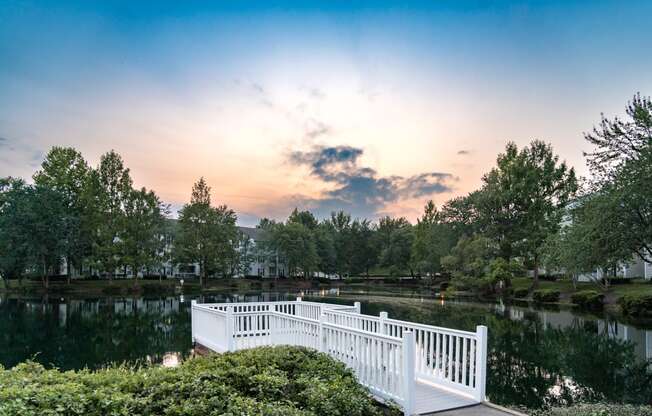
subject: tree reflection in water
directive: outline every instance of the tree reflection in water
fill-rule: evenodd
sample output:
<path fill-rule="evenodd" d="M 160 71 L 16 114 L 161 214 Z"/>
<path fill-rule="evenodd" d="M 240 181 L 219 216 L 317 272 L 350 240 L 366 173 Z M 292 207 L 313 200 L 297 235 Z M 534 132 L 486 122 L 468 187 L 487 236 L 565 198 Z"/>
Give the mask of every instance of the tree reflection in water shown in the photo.
<path fill-rule="evenodd" d="M 559 313 L 540 312 L 514 307 L 489 308 L 485 305 L 457 304 L 448 302 L 444 305 L 410 306 L 369 302 L 363 304 L 363 312 L 375 315 L 384 309 L 392 317 L 441 326 L 473 331 L 476 325 L 483 324 L 489 327 L 489 346 L 487 394 L 494 403 L 535 408 L 553 404 L 565 405 L 579 401 L 593 401 L 604 400 L 612 402 L 652 403 L 652 374 L 649 370 L 649 363 L 635 354 L 635 344 L 614 337 L 609 332 L 610 322 L 605 320 L 589 319 L 567 311 Z"/>
<path fill-rule="evenodd" d="M 652 331 L 639 331 L 611 319 L 580 316 L 569 311 L 532 309 L 528 307 L 446 302 L 422 302 L 418 299 L 383 303 L 382 297 L 363 303 L 363 312 L 375 315 L 386 310 L 391 317 L 459 329 L 474 330 L 477 324 L 489 326 L 488 395 L 494 403 L 535 408 L 550 404 L 567 404 L 582 400 L 601 400 L 652 403 L 652 378 L 645 359 L 652 352 L 652 345 L 642 345 L 620 339 L 621 333 L 640 333 L 643 341 L 652 343 Z M 0 299 L 0 364 L 8 368 L 29 358 L 64 369 L 97 368 L 112 362 L 160 363 L 173 365 L 191 353 L 190 299 L 181 297 L 137 298 L 107 298 L 96 299 Z M 248 301 L 269 301 L 295 298 L 286 294 L 253 292 L 244 294 L 223 294 L 198 298 L 200 302 Z M 323 301 L 349 303 L 351 299 L 336 297 L 321 297 Z M 331 296 L 331 292 L 314 294 Z"/>

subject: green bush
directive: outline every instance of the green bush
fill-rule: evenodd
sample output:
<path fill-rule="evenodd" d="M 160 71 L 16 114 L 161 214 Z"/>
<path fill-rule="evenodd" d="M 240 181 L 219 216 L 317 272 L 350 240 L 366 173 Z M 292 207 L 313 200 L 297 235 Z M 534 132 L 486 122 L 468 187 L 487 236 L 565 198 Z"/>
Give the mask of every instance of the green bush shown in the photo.
<path fill-rule="evenodd" d="M 358 384 L 352 373 L 342 364 L 323 354 L 303 348 L 277 347 L 265 347 L 232 353 L 190 359 L 176 368 L 166 368 L 159 366 L 136 368 L 121 366 L 92 371 L 87 370 L 62 372 L 56 369 L 48 370 L 33 362 L 23 363 L 10 370 L 0 369 L 0 416 L 75 415 L 93 416 L 114 415 L 134 415 L 199 416 L 224 414 L 239 415 L 291 416 L 308 415 L 382 415 L 366 390 Z"/>
<path fill-rule="evenodd" d="M 539 410 L 528 413 L 531 416 L 652 416 L 652 407 L 648 406 L 642 406 L 615 404 L 580 404 L 565 408 L 554 408 L 546 410 Z"/>
<path fill-rule="evenodd" d="M 478 294 L 482 294 L 491 293 L 493 289 L 493 285 L 491 279 L 456 275 L 450 281 L 447 290 L 453 292 L 457 291 L 468 292 L 472 292 Z"/>
<path fill-rule="evenodd" d="M 529 295 L 529 289 L 527 288 L 521 288 L 517 289 L 514 289 L 513 293 L 513 297 L 515 298 L 522 299 L 527 298 Z"/>
<path fill-rule="evenodd" d="M 544 303 L 554 303 L 559 301 L 560 294 L 560 290 L 548 289 L 541 289 L 533 292 L 532 297 L 535 302 Z"/>
<path fill-rule="evenodd" d="M 583 290 L 572 294 L 571 299 L 572 303 L 576 304 L 583 307 L 591 309 L 601 309 L 603 306 L 604 294 L 594 290 Z"/>
<path fill-rule="evenodd" d="M 652 316 L 652 295 L 643 295 L 632 294 L 623 296 L 619 300 L 619 304 L 624 314 L 634 316 Z"/>

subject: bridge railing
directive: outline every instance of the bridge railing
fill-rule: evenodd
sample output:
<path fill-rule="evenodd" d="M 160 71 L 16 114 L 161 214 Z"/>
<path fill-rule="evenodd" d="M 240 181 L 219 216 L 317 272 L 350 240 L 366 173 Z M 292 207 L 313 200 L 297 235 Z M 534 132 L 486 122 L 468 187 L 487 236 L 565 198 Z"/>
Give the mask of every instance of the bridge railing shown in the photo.
<path fill-rule="evenodd" d="M 392 319 L 383 311 L 378 317 L 360 314 L 360 303 L 350 306 L 298 301 L 290 302 L 270 302 L 227 304 L 192 304 L 192 330 L 193 340 L 216 351 L 231 351 L 267 345 L 294 345 L 308 347 L 322 351 L 343 362 L 354 371 L 360 382 L 381 398 L 397 402 L 409 415 L 414 405 L 415 383 L 417 379 L 439 385 L 472 398 L 480 402 L 485 400 L 487 328 L 479 325 L 474 333 Z"/>
<path fill-rule="evenodd" d="M 475 332 L 464 331 L 416 323 L 393 319 L 389 319 L 386 312 L 381 312 L 378 317 L 330 310 L 326 310 L 324 314 L 327 321 L 332 323 L 397 338 L 402 338 L 403 334 L 408 331 L 415 336 L 415 374 L 417 378 L 450 388 L 467 395 L 479 401 L 485 401 L 487 338 L 487 327 L 478 325 Z"/>

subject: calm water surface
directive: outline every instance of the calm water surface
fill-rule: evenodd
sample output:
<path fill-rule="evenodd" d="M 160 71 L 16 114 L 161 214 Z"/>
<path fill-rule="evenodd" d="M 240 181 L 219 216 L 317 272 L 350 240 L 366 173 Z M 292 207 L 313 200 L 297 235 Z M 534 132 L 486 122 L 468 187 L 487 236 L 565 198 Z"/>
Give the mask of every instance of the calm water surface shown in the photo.
<path fill-rule="evenodd" d="M 370 291 L 341 292 L 335 289 L 303 293 L 303 297 L 321 297 L 331 302 L 361 300 L 363 313 L 375 314 L 385 310 L 392 317 L 430 324 L 474 331 L 475 325 L 482 324 L 489 326 L 489 371 L 487 392 L 493 402 L 534 408 L 549 403 L 568 403 L 580 400 L 601 400 L 652 403 L 652 377 L 647 363 L 652 357 L 652 327 L 639 323 L 624 323 L 610 317 L 579 314 L 571 310 L 537 309 L 527 305 L 484 304 L 440 299 L 430 294 L 408 290 L 385 293 Z M 149 362 L 173 365 L 191 354 L 190 325 L 190 300 L 195 298 L 181 296 L 159 297 L 45 298 L 5 297 L 0 296 L 0 364 L 8 368 L 28 359 L 63 369 L 98 368 L 113 362 Z M 292 300 L 297 294 L 256 292 L 252 293 L 232 293 L 196 297 L 200 302 Z"/>

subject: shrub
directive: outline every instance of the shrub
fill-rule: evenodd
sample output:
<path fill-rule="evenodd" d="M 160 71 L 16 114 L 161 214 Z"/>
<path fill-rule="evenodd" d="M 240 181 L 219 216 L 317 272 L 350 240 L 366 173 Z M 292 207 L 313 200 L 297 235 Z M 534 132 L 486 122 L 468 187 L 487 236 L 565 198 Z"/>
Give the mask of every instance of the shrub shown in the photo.
<path fill-rule="evenodd" d="M 623 313 L 627 315 L 636 316 L 652 316 L 652 295 L 643 295 L 631 294 L 623 296 L 619 300 L 619 304 Z"/>
<path fill-rule="evenodd" d="M 576 304 L 583 307 L 591 309 L 601 309 L 603 306 L 604 294 L 594 290 L 582 290 L 584 291 L 579 291 L 571 295 L 571 299 L 572 303 Z"/>
<path fill-rule="evenodd" d="M 447 291 L 466 291 L 481 294 L 491 293 L 493 289 L 492 281 L 488 278 L 481 278 L 457 275 L 451 279 L 448 286 Z"/>
<path fill-rule="evenodd" d="M 539 410 L 529 413 L 530 416 L 617 416 L 652 416 L 652 407 L 648 406 L 642 406 L 615 404 L 580 404 L 565 408 L 554 408 L 546 410 Z"/>
<path fill-rule="evenodd" d="M 10 370 L 0 369 L 0 415 L 83 415 L 88 416 L 137 414 L 141 415 L 200 416 L 216 414 L 299 416 L 318 415 L 377 415 L 381 414 L 367 391 L 357 383 L 351 371 L 342 364 L 323 354 L 303 348 L 277 347 L 267 347 L 191 359 L 176 368 L 153 367 L 133 368 L 122 366 L 93 371 L 87 370 L 62 372 L 55 369 L 47 370 L 40 365 L 32 362 L 23 363 Z"/>
<path fill-rule="evenodd" d="M 513 297 L 521 299 L 526 298 L 529 296 L 529 289 L 527 288 L 517 288 L 519 289 L 514 289 L 513 293 Z"/>
<path fill-rule="evenodd" d="M 544 303 L 554 303 L 559 301 L 560 294 L 560 290 L 548 289 L 541 289 L 533 292 L 532 297 L 535 302 Z"/>

